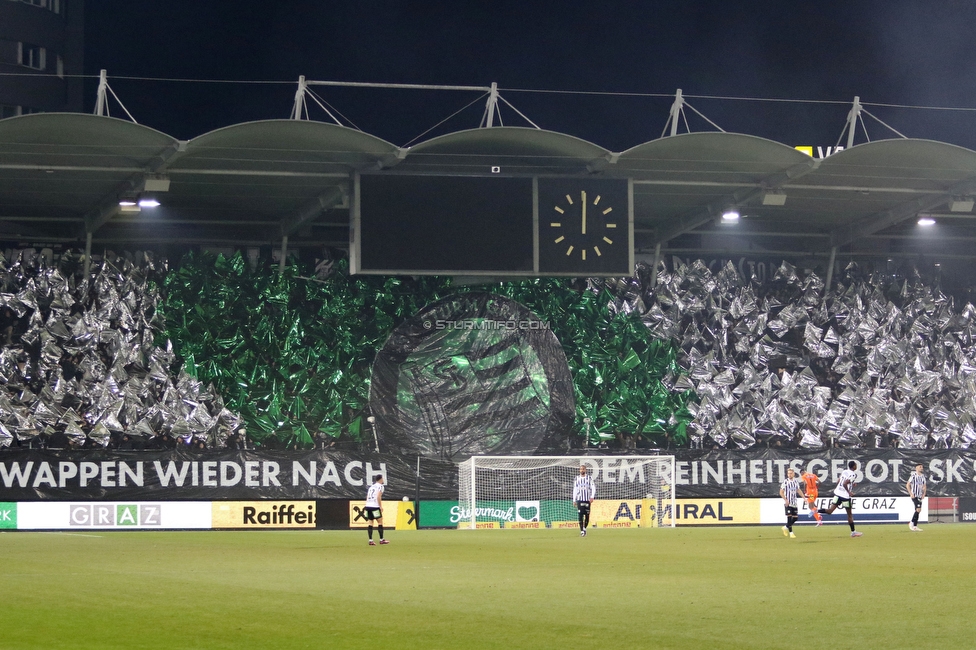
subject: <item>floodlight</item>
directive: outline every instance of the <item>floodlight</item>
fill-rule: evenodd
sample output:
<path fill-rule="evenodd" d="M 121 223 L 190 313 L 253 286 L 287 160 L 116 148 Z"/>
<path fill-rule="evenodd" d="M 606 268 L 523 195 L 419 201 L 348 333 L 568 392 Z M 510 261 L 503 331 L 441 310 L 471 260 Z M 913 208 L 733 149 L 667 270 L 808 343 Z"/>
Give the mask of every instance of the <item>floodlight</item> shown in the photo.
<path fill-rule="evenodd" d="M 919 226 L 926 227 L 932 226 L 936 224 L 935 218 L 928 217 L 922 217 L 918 219 L 917 223 Z"/>
<path fill-rule="evenodd" d="M 154 198 L 150 197 L 145 197 L 140 199 L 138 203 L 139 207 L 144 208 L 155 208 L 160 205 L 159 201 Z"/>
<path fill-rule="evenodd" d="M 141 211 L 136 199 L 131 197 L 123 197 L 118 202 L 120 213 L 137 213 Z"/>
<path fill-rule="evenodd" d="M 739 212 L 734 209 L 727 209 L 722 215 L 722 220 L 725 222 L 735 222 L 739 220 L 740 216 Z"/>

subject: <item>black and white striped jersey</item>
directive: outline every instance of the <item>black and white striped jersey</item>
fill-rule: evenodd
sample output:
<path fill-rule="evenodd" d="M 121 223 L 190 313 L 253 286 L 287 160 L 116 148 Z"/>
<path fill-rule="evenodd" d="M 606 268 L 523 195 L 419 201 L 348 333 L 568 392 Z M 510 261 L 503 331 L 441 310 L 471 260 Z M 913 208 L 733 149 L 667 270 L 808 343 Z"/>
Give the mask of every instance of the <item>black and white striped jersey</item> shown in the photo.
<path fill-rule="evenodd" d="M 595 498 L 596 487 L 590 476 L 586 475 L 581 475 L 576 477 L 574 485 L 572 498 L 574 502 L 585 501 L 589 501 Z"/>
<path fill-rule="evenodd" d="M 909 492 L 911 497 L 916 498 L 922 498 L 924 494 L 926 481 L 924 474 L 920 474 L 916 472 L 913 472 L 908 481 Z"/>
<path fill-rule="evenodd" d="M 781 485 L 781 490 L 788 506 L 792 507 L 796 507 L 797 497 L 801 489 L 801 480 L 794 478 L 786 478 Z"/>
<path fill-rule="evenodd" d="M 380 507 L 379 499 L 384 491 L 384 485 L 378 482 L 371 485 L 368 489 L 365 506 L 368 507 Z"/>

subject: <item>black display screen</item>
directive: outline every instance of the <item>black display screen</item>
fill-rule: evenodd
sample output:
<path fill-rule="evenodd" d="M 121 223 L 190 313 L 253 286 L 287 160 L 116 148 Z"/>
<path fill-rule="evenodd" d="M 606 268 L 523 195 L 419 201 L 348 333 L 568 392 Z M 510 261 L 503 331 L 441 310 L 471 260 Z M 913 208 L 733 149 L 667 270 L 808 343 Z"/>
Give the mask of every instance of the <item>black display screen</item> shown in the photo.
<path fill-rule="evenodd" d="M 449 177 L 371 174 L 363 174 L 359 181 L 358 271 L 421 272 L 533 272 L 533 183 L 531 178 L 493 177 Z"/>

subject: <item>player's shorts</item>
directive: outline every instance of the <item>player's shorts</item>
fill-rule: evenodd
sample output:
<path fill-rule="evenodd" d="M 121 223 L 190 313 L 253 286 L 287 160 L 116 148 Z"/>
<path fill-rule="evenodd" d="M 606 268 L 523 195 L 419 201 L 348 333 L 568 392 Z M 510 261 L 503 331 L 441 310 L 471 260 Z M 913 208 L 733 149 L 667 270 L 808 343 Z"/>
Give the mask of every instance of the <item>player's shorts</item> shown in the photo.
<path fill-rule="evenodd" d="M 798 514 L 798 508 L 795 506 L 785 506 L 785 513 L 788 517 L 791 516 L 797 516 Z"/>
<path fill-rule="evenodd" d="M 815 502 L 818 497 L 818 493 L 816 492 L 807 492 L 806 497 L 807 501 L 811 503 Z"/>
<path fill-rule="evenodd" d="M 912 500 L 914 504 L 915 508 L 920 509 L 922 506 L 922 500 L 923 499 L 919 498 L 912 497 Z"/>
<path fill-rule="evenodd" d="M 832 501 L 836 506 L 841 507 L 847 509 L 852 509 L 852 501 L 850 497 L 846 498 L 842 497 L 838 495 L 834 495 Z"/>
<path fill-rule="evenodd" d="M 590 508 L 591 504 L 586 501 L 580 501 L 576 502 L 576 506 L 579 512 L 583 514 L 587 514 L 590 512 Z"/>
<path fill-rule="evenodd" d="M 382 512 L 381 508 L 377 507 L 365 507 L 363 511 L 365 518 L 370 521 L 375 520 L 382 520 Z"/>

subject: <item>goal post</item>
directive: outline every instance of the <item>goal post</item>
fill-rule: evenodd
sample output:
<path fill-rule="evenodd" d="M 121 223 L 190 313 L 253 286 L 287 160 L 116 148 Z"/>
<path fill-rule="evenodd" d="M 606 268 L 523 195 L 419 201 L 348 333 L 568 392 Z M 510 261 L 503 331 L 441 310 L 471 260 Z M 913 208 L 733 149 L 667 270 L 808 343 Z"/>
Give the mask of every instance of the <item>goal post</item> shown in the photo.
<path fill-rule="evenodd" d="M 572 497 L 573 486 L 581 465 L 586 466 L 596 488 L 595 500 L 591 510 L 591 525 L 610 527 L 674 527 L 675 495 L 674 484 L 675 458 L 666 455 L 635 456 L 474 456 L 459 464 L 458 484 L 459 528 L 494 527 L 569 527 L 578 519 Z"/>

